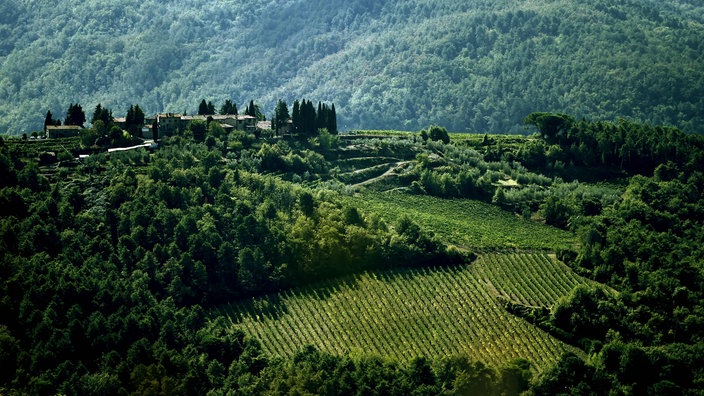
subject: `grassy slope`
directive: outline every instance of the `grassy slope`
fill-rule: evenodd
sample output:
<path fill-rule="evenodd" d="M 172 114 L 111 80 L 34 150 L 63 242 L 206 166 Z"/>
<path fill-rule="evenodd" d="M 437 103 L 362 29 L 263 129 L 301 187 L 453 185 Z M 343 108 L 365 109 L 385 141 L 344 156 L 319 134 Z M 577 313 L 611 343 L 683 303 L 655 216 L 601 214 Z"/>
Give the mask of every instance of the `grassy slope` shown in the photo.
<path fill-rule="evenodd" d="M 274 355 L 290 356 L 308 343 L 331 353 L 343 354 L 356 353 L 375 354 L 404 361 L 419 355 L 435 358 L 464 354 L 476 360 L 499 365 L 519 357 L 528 358 L 539 372 L 554 363 L 564 351 L 574 349 L 504 310 L 496 297 L 501 296 L 535 305 L 549 306 L 576 285 L 585 282 L 559 262 L 545 254 L 521 254 L 485 253 L 472 265 L 366 273 L 300 290 L 295 290 L 222 307 L 217 313 L 226 315 L 234 325 L 239 326 L 247 333 L 260 339 L 268 352 Z M 542 291 L 533 291 L 535 281 L 540 285 Z"/>
<path fill-rule="evenodd" d="M 450 200 L 427 196 L 412 195 L 399 193 L 366 193 L 352 198 L 357 205 L 367 210 L 376 212 L 390 223 L 405 214 L 424 228 L 433 231 L 439 238 L 447 243 L 475 250 L 531 249 L 550 250 L 573 246 L 576 242 L 575 236 L 569 232 L 520 218 L 493 205 L 473 200 Z"/>

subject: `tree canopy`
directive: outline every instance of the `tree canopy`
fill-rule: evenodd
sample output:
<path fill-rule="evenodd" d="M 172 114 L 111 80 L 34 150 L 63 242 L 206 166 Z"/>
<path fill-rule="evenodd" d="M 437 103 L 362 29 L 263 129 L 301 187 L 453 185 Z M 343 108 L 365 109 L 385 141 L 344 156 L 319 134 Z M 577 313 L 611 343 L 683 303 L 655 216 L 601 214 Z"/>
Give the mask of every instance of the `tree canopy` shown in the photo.
<path fill-rule="evenodd" d="M 573 115 L 576 119 L 609 120 L 620 117 L 653 125 L 673 125 L 686 132 L 702 132 L 703 85 L 702 8 L 690 2 L 646 2 L 629 0 L 615 4 L 603 0 L 565 1 L 558 6 L 547 0 L 518 4 L 514 1 L 392 0 L 373 5 L 340 1 L 272 3 L 259 7 L 247 3 L 194 1 L 179 5 L 152 0 L 111 2 L 86 0 L 78 8 L 63 0 L 52 7 L 37 7 L 31 2 L 3 9 L 0 75 L 0 131 L 18 134 L 23 130 L 40 130 L 46 110 L 63 117 L 65 102 L 96 103 L 115 109 L 137 102 L 147 114 L 190 110 L 205 97 L 219 104 L 228 99 L 244 104 L 253 97 L 263 110 L 272 111 L 279 99 L 292 103 L 295 98 L 312 98 L 336 105 L 341 129 L 391 129 L 418 130 L 434 123 L 454 132 L 497 133 L 523 133 L 523 116 L 544 109 Z"/>

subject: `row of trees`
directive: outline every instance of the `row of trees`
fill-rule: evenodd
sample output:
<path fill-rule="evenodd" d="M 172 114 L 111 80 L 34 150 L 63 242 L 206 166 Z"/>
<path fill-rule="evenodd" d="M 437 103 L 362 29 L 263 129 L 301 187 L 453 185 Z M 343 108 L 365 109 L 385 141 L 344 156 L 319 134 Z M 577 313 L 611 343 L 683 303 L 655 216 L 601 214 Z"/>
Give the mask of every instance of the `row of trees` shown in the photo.
<path fill-rule="evenodd" d="M 86 121 L 85 114 L 80 104 L 76 103 L 76 104 L 71 103 L 67 111 L 64 123 L 64 125 L 72 125 L 79 126 L 83 127 Z M 51 111 L 47 111 L 45 118 L 44 125 L 45 129 L 48 126 L 61 126 L 61 119 L 54 119 Z"/>
<path fill-rule="evenodd" d="M 285 128 L 289 129 L 291 133 L 307 135 L 317 135 L 319 130 L 324 129 L 333 134 L 338 133 L 336 111 L 334 103 L 330 106 L 324 103 L 318 102 L 317 111 L 312 101 L 304 99 L 302 101 L 296 100 L 293 103 L 291 112 L 289 113 L 288 106 L 285 101 L 279 100 L 276 105 L 274 117 L 272 121 L 272 126 L 277 133 L 281 130 Z"/>
<path fill-rule="evenodd" d="M 536 129 L 547 146 L 535 152 L 537 158 L 531 158 L 532 162 L 539 165 L 553 164 L 558 161 L 562 163 L 571 163 L 575 165 L 592 167 L 599 166 L 622 169 L 630 173 L 652 174 L 656 167 L 669 161 L 682 165 L 692 162 L 700 162 L 704 143 L 700 135 L 688 135 L 673 127 L 659 126 L 637 123 L 622 119 L 615 122 L 602 121 L 592 122 L 583 119 L 579 121 L 569 115 L 558 113 L 531 113 L 524 120 L 525 124 Z"/>
<path fill-rule="evenodd" d="M 259 105 L 255 104 L 253 100 L 250 100 L 249 104 L 245 108 L 244 114 L 250 116 L 254 117 L 258 120 L 265 120 L 266 118 L 262 112 Z M 215 105 L 210 101 L 206 102 L 203 98 L 198 107 L 197 115 L 216 115 Z M 220 109 L 219 115 L 238 115 L 238 109 L 236 104 L 229 99 L 226 99 Z"/>

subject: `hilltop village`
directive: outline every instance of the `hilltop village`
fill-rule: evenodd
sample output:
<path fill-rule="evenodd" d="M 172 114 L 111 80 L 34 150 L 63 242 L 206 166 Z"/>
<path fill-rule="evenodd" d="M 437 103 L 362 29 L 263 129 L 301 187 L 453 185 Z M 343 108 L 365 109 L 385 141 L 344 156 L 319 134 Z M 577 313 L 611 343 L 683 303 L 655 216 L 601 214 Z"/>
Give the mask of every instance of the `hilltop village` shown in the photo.
<path fill-rule="evenodd" d="M 266 120 L 259 107 L 252 100 L 246 108 L 244 114 L 238 114 L 237 106 L 227 99 L 217 115 L 213 103 L 202 101 L 196 116 L 178 113 L 159 113 L 153 116 L 145 116 L 139 105 L 131 105 L 125 117 L 112 117 L 112 111 L 97 104 L 91 120 L 91 128 L 85 128 L 86 117 L 80 104 L 70 105 L 63 123 L 55 119 L 49 110 L 45 117 L 43 137 L 34 132 L 31 138 L 61 138 L 81 136 L 84 146 L 120 146 L 129 142 L 134 143 L 136 139 L 157 140 L 162 137 L 174 136 L 189 130 L 195 124 L 201 124 L 208 128 L 214 121 L 226 134 L 235 131 L 242 131 L 256 134 L 265 131 L 272 131 L 276 136 L 291 133 L 312 133 L 324 128 L 333 133 L 337 133 L 336 108 L 320 102 L 316 111 L 312 101 L 294 101 L 292 111 L 289 112 L 287 104 L 282 101 L 278 102 L 272 120 Z"/>

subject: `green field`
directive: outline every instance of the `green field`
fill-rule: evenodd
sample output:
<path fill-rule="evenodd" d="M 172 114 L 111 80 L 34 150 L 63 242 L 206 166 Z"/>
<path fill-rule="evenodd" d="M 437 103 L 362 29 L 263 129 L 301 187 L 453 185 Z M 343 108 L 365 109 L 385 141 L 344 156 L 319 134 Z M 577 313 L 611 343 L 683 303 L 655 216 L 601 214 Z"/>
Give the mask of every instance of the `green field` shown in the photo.
<path fill-rule="evenodd" d="M 396 192 L 388 193 L 363 193 L 352 198 L 354 204 L 366 211 L 375 212 L 391 224 L 400 216 L 406 215 L 425 229 L 433 232 L 444 242 L 478 251 L 487 250 L 528 249 L 555 251 L 560 248 L 574 247 L 577 239 L 572 233 L 536 222 L 520 218 L 493 205 L 479 201 L 463 199 L 445 199 L 429 196 L 413 195 Z"/>
<path fill-rule="evenodd" d="M 337 354 L 374 354 L 406 362 L 416 356 L 435 358 L 464 354 L 475 360 L 499 366 L 519 356 L 530 360 L 538 371 L 548 368 L 566 351 L 574 349 L 505 310 L 497 297 L 507 297 L 519 303 L 549 307 L 578 284 L 588 282 L 572 272 L 563 264 L 546 254 L 524 253 L 488 253 L 480 255 L 474 263 L 462 266 L 370 272 L 305 288 L 222 306 L 215 314 L 226 316 L 234 326 L 240 327 L 248 334 L 261 340 L 267 352 L 276 356 L 291 356 L 306 345 L 313 345 L 322 350 Z"/>

